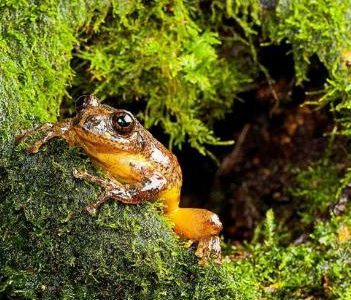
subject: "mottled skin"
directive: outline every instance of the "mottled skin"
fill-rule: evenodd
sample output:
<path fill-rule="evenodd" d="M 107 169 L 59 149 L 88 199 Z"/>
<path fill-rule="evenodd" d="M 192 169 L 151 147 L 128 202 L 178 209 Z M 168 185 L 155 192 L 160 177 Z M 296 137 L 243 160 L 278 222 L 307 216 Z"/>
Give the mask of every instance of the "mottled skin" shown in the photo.
<path fill-rule="evenodd" d="M 43 139 L 37 141 L 27 150 L 32 153 L 38 152 L 41 146 L 54 137 L 62 137 L 72 146 L 79 146 L 88 154 L 92 161 L 106 172 L 106 178 L 100 178 L 81 171 L 74 170 L 73 174 L 77 178 L 81 178 L 97 184 L 105 189 L 96 202 L 87 207 L 88 212 L 94 214 L 101 205 L 110 198 L 127 204 L 138 204 L 144 201 L 156 200 L 164 202 L 166 216 L 175 224 L 174 229 L 179 236 L 198 242 L 198 248 L 196 254 L 200 259 L 200 263 L 206 264 L 209 257 L 213 256 L 218 262 L 220 258 L 220 247 L 218 235 L 222 229 L 222 225 L 217 215 L 207 210 L 191 208 L 180 208 L 179 204 L 182 181 L 182 174 L 177 158 L 152 136 L 128 111 L 116 109 L 106 105 L 101 105 L 94 96 L 85 96 L 77 99 L 77 115 L 73 118 L 65 120 L 54 124 L 50 123 L 45 124 L 38 129 L 46 133 Z M 23 139 L 33 132 L 29 132 L 19 138 Z"/>

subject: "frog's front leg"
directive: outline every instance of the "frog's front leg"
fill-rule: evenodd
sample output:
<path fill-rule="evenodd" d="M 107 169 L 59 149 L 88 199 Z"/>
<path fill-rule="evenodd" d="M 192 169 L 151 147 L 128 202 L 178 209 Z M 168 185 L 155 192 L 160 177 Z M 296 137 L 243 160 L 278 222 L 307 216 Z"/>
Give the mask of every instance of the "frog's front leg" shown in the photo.
<path fill-rule="evenodd" d="M 104 188 L 103 192 L 99 197 L 97 201 L 86 208 L 90 214 L 96 214 L 97 209 L 104 203 L 109 199 L 112 199 L 121 202 L 125 204 L 138 204 L 142 202 L 150 200 L 156 197 L 160 192 L 165 187 L 167 182 L 161 175 L 157 174 L 152 174 L 146 179 L 142 182 L 133 184 L 122 184 L 118 182 L 104 179 L 94 176 L 85 172 L 74 170 L 73 174 L 76 178 L 83 179 L 96 184 Z"/>
<path fill-rule="evenodd" d="M 32 145 L 27 148 L 27 151 L 31 153 L 37 153 L 41 147 L 45 144 L 51 139 L 55 137 L 61 137 L 65 138 L 69 142 L 71 142 L 67 134 L 72 127 L 72 123 L 70 119 L 59 123 L 46 123 L 35 129 L 27 131 L 21 134 L 16 137 L 16 142 L 19 143 L 24 140 L 28 138 L 37 132 L 43 132 L 45 133 L 44 137 L 36 141 Z"/>
<path fill-rule="evenodd" d="M 15 140 L 16 140 L 16 144 L 20 144 L 19 143 L 33 135 L 35 133 L 41 131 L 49 131 L 54 125 L 54 123 L 45 123 L 33 129 L 27 129 L 23 131 L 21 131 L 21 133 L 16 135 Z"/>

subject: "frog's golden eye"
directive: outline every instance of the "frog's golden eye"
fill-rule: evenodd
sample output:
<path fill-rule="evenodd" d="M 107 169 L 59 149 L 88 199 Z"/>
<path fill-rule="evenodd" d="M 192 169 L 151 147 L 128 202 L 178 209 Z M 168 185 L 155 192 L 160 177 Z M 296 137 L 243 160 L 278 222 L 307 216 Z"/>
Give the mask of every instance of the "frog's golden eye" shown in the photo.
<path fill-rule="evenodd" d="M 115 113 L 112 117 L 112 123 L 113 127 L 117 132 L 118 133 L 122 135 L 126 135 L 130 134 L 133 130 L 135 126 L 135 121 L 132 115 L 129 113 L 125 111 Z"/>

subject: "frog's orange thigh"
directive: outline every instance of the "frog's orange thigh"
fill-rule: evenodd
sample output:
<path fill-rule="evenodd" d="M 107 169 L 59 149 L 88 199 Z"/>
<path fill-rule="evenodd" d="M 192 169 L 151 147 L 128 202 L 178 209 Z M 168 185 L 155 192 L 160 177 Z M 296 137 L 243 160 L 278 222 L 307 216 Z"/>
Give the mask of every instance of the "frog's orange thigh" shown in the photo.
<path fill-rule="evenodd" d="M 174 229 L 177 234 L 181 236 L 195 241 L 199 241 L 206 237 L 215 236 L 219 235 L 219 234 L 222 229 L 222 224 L 216 214 L 210 211 L 204 209 L 190 208 L 178 208 L 171 212 L 167 213 L 168 218 L 176 225 Z"/>

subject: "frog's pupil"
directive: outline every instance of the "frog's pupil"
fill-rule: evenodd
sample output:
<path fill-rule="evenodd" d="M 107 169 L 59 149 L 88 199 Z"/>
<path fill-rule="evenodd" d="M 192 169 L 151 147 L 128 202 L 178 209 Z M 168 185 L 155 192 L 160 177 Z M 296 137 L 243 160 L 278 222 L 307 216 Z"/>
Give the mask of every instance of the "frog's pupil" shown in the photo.
<path fill-rule="evenodd" d="M 123 127 L 127 127 L 132 123 L 132 119 L 129 115 L 126 115 L 118 117 L 117 122 L 119 126 Z"/>

